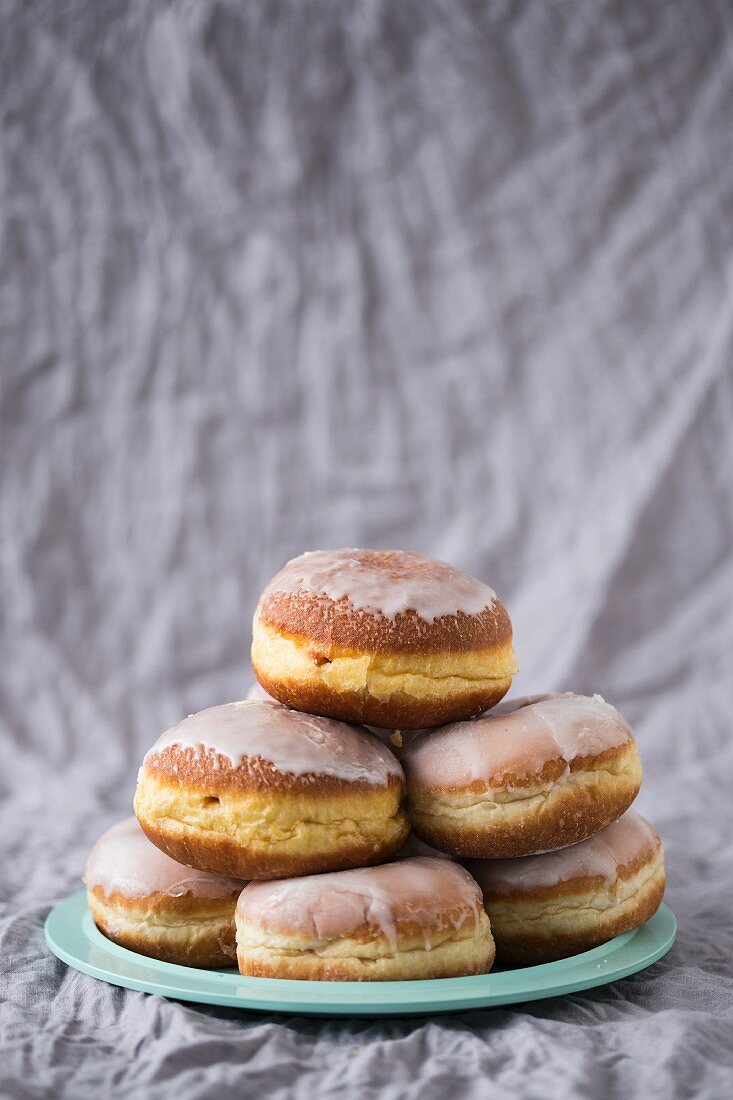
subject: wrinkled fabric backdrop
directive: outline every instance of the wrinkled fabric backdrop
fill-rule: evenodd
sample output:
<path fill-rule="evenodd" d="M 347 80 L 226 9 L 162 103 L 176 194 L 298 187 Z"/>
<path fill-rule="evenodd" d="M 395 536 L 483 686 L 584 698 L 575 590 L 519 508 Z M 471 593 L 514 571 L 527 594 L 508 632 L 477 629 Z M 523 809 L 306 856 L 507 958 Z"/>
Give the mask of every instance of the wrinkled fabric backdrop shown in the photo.
<path fill-rule="evenodd" d="M 430 2 L 9 2 L 0 8 L 2 409 L 0 415 L 2 650 L 0 677 L 3 998 L 0 1091 L 11 1096 L 200 1098 L 221 1096 L 372 1097 L 724 1096 L 733 1085 L 732 507 L 733 449 L 733 8 L 724 0 L 634 3 Z M 463 566 L 496 587 L 513 617 L 521 673 L 513 691 L 602 691 L 636 727 L 647 778 L 637 805 L 657 823 L 668 849 L 669 900 L 681 924 L 676 948 L 651 970 L 594 992 L 503 1010 L 420 1020 L 328 1021 L 202 1009 L 114 988 L 67 969 L 45 949 L 41 927 L 50 907 L 79 886 L 86 852 L 101 830 L 128 812 L 139 758 L 163 729 L 190 711 L 242 696 L 249 684 L 250 619 L 261 585 L 287 558 L 308 548 L 352 545 L 416 548 Z"/>

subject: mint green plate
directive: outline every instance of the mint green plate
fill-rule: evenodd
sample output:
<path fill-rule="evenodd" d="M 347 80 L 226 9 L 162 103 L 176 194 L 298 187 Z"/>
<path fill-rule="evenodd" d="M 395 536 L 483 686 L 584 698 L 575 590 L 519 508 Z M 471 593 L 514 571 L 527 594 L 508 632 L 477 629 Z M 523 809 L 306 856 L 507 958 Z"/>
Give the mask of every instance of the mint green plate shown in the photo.
<path fill-rule="evenodd" d="M 95 927 L 82 889 L 56 906 L 45 921 L 45 937 L 50 950 L 63 962 L 88 975 L 119 986 L 179 1000 L 268 1012 L 339 1016 L 389 1016 L 440 1013 L 532 1001 L 596 987 L 640 971 L 665 955 L 674 943 L 677 925 L 673 914 L 665 903 L 645 925 L 593 950 L 554 963 L 463 978 L 368 983 L 303 981 L 242 977 L 235 971 L 206 971 L 153 960 L 113 944 Z"/>

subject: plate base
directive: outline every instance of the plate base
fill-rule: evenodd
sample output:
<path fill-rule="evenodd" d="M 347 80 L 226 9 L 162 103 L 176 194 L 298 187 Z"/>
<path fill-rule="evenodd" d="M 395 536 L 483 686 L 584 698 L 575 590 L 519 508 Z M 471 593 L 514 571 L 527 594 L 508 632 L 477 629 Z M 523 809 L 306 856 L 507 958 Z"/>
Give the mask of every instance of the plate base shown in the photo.
<path fill-rule="evenodd" d="M 325 982 L 243 977 L 235 971 L 209 971 L 180 966 L 147 958 L 110 942 L 97 929 L 88 910 L 84 889 L 59 903 L 48 916 L 44 928 L 47 945 L 59 959 L 83 973 L 112 984 L 173 999 L 271 1013 L 364 1017 L 434 1014 L 528 1002 L 600 986 L 638 972 L 664 956 L 674 943 L 677 926 L 673 913 L 665 903 L 645 925 L 587 952 L 548 964 L 469 977 L 393 982 Z"/>

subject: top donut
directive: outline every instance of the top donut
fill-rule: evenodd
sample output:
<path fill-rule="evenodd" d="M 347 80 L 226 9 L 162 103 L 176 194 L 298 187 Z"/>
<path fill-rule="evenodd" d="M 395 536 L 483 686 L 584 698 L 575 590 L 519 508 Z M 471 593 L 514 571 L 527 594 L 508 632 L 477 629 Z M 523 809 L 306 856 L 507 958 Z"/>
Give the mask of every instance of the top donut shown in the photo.
<path fill-rule="evenodd" d="M 253 620 L 252 664 L 260 684 L 274 698 L 301 711 L 389 728 L 416 729 L 469 717 L 491 707 L 505 695 L 517 670 L 512 643 L 512 626 L 506 611 L 493 590 L 467 573 L 425 555 L 403 551 L 350 549 L 307 553 L 291 561 L 265 586 Z"/>

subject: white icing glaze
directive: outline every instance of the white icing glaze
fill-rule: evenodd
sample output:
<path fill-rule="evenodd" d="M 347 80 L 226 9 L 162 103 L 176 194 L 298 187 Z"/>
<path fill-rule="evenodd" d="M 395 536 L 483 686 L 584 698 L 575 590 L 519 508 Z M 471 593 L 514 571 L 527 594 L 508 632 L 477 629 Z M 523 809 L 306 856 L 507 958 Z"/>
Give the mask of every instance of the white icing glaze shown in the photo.
<path fill-rule="evenodd" d="M 402 769 L 394 756 L 377 738 L 364 728 L 326 718 L 296 712 L 274 702 L 251 700 L 221 705 L 193 714 L 164 733 L 146 755 L 145 760 L 173 745 L 194 749 L 199 754 L 208 752 L 225 757 L 233 767 L 239 767 L 246 758 L 259 757 L 271 763 L 281 773 L 299 776 L 308 774 L 323 775 L 354 782 L 358 781 L 386 787 L 391 776 L 403 777 Z"/>
<path fill-rule="evenodd" d="M 152 844 L 143 832 L 135 818 L 131 817 L 111 827 L 101 836 L 92 849 L 87 860 L 84 881 L 88 888 L 101 887 L 106 895 L 117 893 L 129 898 L 138 898 L 160 893 L 179 898 L 187 893 L 200 898 L 220 898 L 228 896 L 242 888 L 242 881 L 184 866 L 175 861 Z"/>
<path fill-rule="evenodd" d="M 419 857 L 379 866 L 272 882 L 250 883 L 241 894 L 237 906 L 240 918 L 266 932 L 297 936 L 324 943 L 352 934 L 365 925 L 375 928 L 386 937 L 393 951 L 397 949 L 397 920 L 415 922 L 424 933 L 426 949 L 431 947 L 430 933 L 452 927 L 458 930 L 469 921 L 478 935 L 482 898 L 480 890 L 470 874 L 457 864 L 445 860 Z"/>
<path fill-rule="evenodd" d="M 333 601 L 348 600 L 353 608 L 390 619 L 411 609 L 427 622 L 461 612 L 472 616 L 493 605 L 496 597 L 493 590 L 467 573 L 423 554 L 400 551 L 344 550 L 309 552 L 289 561 L 265 588 L 259 604 L 275 593 L 297 594 L 302 593 L 326 597 Z"/>
<path fill-rule="evenodd" d="M 397 755 L 402 746 L 403 733 L 389 729 L 368 725 L 364 726 L 375 735 Z M 261 701 L 278 702 L 256 681 L 249 690 L 246 697 L 247 701 Z M 408 731 L 412 734 L 417 731 Z"/>
<path fill-rule="evenodd" d="M 555 886 L 562 882 L 588 877 L 602 876 L 607 884 L 612 885 L 618 877 L 619 868 L 629 864 L 644 854 L 653 855 L 659 846 L 658 836 L 646 820 L 634 811 L 628 811 L 621 818 L 597 834 L 577 844 L 550 853 L 513 859 L 485 860 L 470 861 L 470 870 L 486 894 L 506 895 L 526 892 L 538 888 Z"/>
<path fill-rule="evenodd" d="M 402 746 L 400 743 L 404 735 L 398 731 L 367 725 L 365 727 L 376 736 L 396 754 Z M 278 703 L 278 701 L 272 696 L 256 681 L 247 692 L 246 701 L 266 701 Z M 415 731 L 408 731 L 411 733 L 417 732 Z"/>
<path fill-rule="evenodd" d="M 491 712 L 475 720 L 455 723 L 420 735 L 403 751 L 401 758 L 410 786 L 444 789 L 466 786 L 478 781 L 484 781 L 497 791 L 507 787 L 502 777 L 528 778 L 539 773 L 549 760 L 563 759 L 567 767 L 576 757 L 593 756 L 634 739 L 631 729 L 618 712 L 598 695 L 587 697 L 569 693 L 521 706 L 507 714 L 495 716 Z"/>

